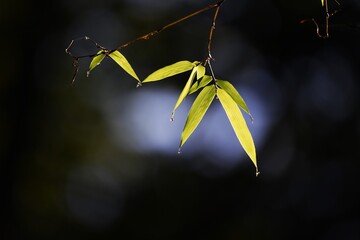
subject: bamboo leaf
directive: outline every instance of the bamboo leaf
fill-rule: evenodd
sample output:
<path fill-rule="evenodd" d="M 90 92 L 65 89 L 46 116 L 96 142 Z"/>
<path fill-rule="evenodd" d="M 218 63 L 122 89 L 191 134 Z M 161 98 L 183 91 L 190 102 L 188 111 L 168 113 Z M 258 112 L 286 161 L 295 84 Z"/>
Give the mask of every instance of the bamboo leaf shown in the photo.
<path fill-rule="evenodd" d="M 102 62 L 106 55 L 105 54 L 104 50 L 100 50 L 93 58 L 89 66 L 89 68 L 87 72 L 87 76 L 89 76 L 91 71 Z"/>
<path fill-rule="evenodd" d="M 258 170 L 256 156 L 256 152 L 255 147 L 252 136 L 248 128 L 244 118 L 241 112 L 233 98 L 223 89 L 217 89 L 217 95 L 224 109 L 231 124 L 240 143 L 244 149 L 247 154 L 250 158 L 255 166 L 258 175 Z"/>
<path fill-rule="evenodd" d="M 212 77 L 207 75 L 204 76 L 199 80 L 194 83 L 191 87 L 189 91 L 189 94 L 191 94 L 195 92 L 209 84 L 212 80 Z"/>
<path fill-rule="evenodd" d="M 244 100 L 233 85 L 230 82 L 222 80 L 217 80 L 216 82 L 221 88 L 222 89 L 226 91 L 236 103 L 239 107 L 245 111 L 251 118 L 252 120 L 252 117 L 248 108 Z"/>
<path fill-rule="evenodd" d="M 133 69 L 127 60 L 124 55 L 123 55 L 118 51 L 117 50 L 115 51 L 110 53 L 109 56 L 122 68 L 130 75 L 136 79 L 136 80 L 140 82 L 139 78 L 138 77 Z"/>
<path fill-rule="evenodd" d="M 164 67 L 157 70 L 144 79 L 143 82 L 150 82 L 162 80 L 169 77 L 188 71 L 194 68 L 194 64 L 189 61 L 180 61 L 175 63 Z"/>
<path fill-rule="evenodd" d="M 206 70 L 204 66 L 202 65 L 198 65 L 197 68 L 197 80 L 201 79 L 205 74 Z"/>
<path fill-rule="evenodd" d="M 191 87 L 193 81 L 197 72 L 197 67 L 194 67 L 187 82 L 180 95 L 176 103 L 172 112 L 172 114 L 171 121 L 172 119 L 173 121 L 175 112 L 178 107 L 182 102 L 188 94 Z"/>
<path fill-rule="evenodd" d="M 179 153 L 181 148 L 197 127 L 200 122 L 208 109 L 215 96 L 216 92 L 215 86 L 214 85 L 210 85 L 210 86 L 205 87 L 199 94 L 192 105 L 191 109 L 189 111 L 187 119 L 183 129 L 179 148 Z"/>

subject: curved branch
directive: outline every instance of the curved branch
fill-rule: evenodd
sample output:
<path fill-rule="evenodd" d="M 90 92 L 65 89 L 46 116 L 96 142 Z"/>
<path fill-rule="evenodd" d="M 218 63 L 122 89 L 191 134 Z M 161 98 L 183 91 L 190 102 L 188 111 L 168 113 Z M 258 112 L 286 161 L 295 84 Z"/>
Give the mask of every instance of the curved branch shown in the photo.
<path fill-rule="evenodd" d="M 114 50 L 113 51 L 122 49 L 140 40 L 147 40 L 165 30 L 166 29 L 171 27 L 177 24 L 193 17 L 201 13 L 209 10 L 215 8 L 217 8 L 217 12 L 218 10 L 218 9 L 222 4 L 222 3 L 226 1 L 227 0 L 220 0 L 213 4 L 211 4 L 197 11 L 185 16 L 170 23 L 158 29 L 148 33 L 135 39 L 130 41 L 126 43 L 121 45 Z"/>

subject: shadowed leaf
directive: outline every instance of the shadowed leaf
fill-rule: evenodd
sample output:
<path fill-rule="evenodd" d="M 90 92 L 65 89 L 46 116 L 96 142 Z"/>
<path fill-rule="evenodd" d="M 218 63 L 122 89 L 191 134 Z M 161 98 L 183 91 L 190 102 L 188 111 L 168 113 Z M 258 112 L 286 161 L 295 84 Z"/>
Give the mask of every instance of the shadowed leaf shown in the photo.
<path fill-rule="evenodd" d="M 201 79 L 205 74 L 206 70 L 204 66 L 202 65 L 198 65 L 197 68 L 197 80 Z"/>
<path fill-rule="evenodd" d="M 150 82 L 162 80 L 169 77 L 188 71 L 194 68 L 194 66 L 192 62 L 188 61 L 180 61 L 170 65 L 166 66 L 157 70 L 144 79 L 143 82 Z"/>
<path fill-rule="evenodd" d="M 179 148 L 179 152 L 183 145 L 191 135 L 194 131 L 202 119 L 209 107 L 215 96 L 216 90 L 214 85 L 210 85 L 210 86 L 205 87 L 199 94 L 195 100 L 190 110 L 189 111 L 188 115 L 182 134 Z"/>
<path fill-rule="evenodd" d="M 116 50 L 108 55 L 122 68 L 129 74 L 133 77 L 138 81 L 140 82 L 139 78 L 138 77 L 133 69 L 127 60 L 120 52 Z"/>
<path fill-rule="evenodd" d="M 241 112 L 236 103 L 233 99 L 225 90 L 221 89 L 217 89 L 217 95 L 222 105 L 231 124 L 240 143 L 244 149 L 247 154 L 255 165 L 257 174 L 258 174 L 258 170 L 256 156 L 256 152 L 255 147 L 252 136 L 248 128 L 245 120 Z"/>
<path fill-rule="evenodd" d="M 176 103 L 172 112 L 172 115 L 171 119 L 173 120 L 175 112 L 178 107 L 186 97 L 188 94 L 191 87 L 193 81 L 197 72 L 197 67 L 194 67 L 187 82 L 178 99 Z"/>
<path fill-rule="evenodd" d="M 212 81 L 212 77 L 207 75 L 206 75 L 204 76 L 203 77 L 203 78 L 195 82 L 191 87 L 189 91 L 189 94 L 191 94 L 206 86 L 207 85 Z"/>

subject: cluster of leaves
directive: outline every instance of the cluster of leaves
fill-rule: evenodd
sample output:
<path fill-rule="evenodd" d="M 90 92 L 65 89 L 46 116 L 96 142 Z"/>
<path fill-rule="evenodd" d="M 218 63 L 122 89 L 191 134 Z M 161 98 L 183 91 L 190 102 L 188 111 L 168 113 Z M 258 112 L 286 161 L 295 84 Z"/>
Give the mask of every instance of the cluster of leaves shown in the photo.
<path fill-rule="evenodd" d="M 105 57 L 109 57 L 115 61 L 121 68 L 138 81 L 138 86 L 147 83 L 163 80 L 181 73 L 190 72 L 190 75 L 185 85 L 176 102 L 171 115 L 171 120 L 173 121 L 176 110 L 187 96 L 199 91 L 198 95 L 190 108 L 182 133 L 179 148 L 179 154 L 182 147 L 195 130 L 201 121 L 215 98 L 219 99 L 221 104 L 224 109 L 232 127 L 240 143 L 258 171 L 257 165 L 255 145 L 251 134 L 241 111 L 242 110 L 248 114 L 252 120 L 252 118 L 248 108 L 244 100 L 232 84 L 228 81 L 216 79 L 213 75 L 206 75 L 206 63 L 210 64 L 208 59 L 204 64 L 199 61 L 192 62 L 184 60 L 164 67 L 153 72 L 142 81 L 139 78 L 125 57 L 117 50 L 113 51 L 109 51 L 105 49 L 101 49 L 93 58 L 90 64 L 87 74 L 89 75 L 91 71 L 103 61 Z"/>
<path fill-rule="evenodd" d="M 201 121 L 215 98 L 219 99 L 238 139 L 243 148 L 254 164 L 258 174 L 255 146 L 250 132 L 241 111 L 242 110 L 252 118 L 247 106 L 243 99 L 232 84 L 228 81 L 216 79 L 211 66 L 212 57 L 210 51 L 213 33 L 220 6 L 226 1 L 224 0 L 219 0 L 215 3 L 209 5 L 193 13 L 179 19 L 159 29 L 139 37 L 131 41 L 120 46 L 114 50 L 109 50 L 102 47 L 86 36 L 84 40 L 90 40 L 100 49 L 96 54 L 84 56 L 73 56 L 69 49 L 75 41 L 73 40 L 65 51 L 73 58 L 73 64 L 75 68 L 74 80 L 78 70 L 78 59 L 85 57 L 92 57 L 87 75 L 107 57 L 113 59 L 119 66 L 136 80 L 139 87 L 144 83 L 159 81 L 186 72 L 190 72 L 190 75 L 172 111 L 171 120 L 173 120 L 176 110 L 187 96 L 199 91 L 199 93 L 189 111 L 187 119 L 182 132 L 179 148 L 179 152 L 182 147 L 195 130 Z M 208 48 L 208 57 L 204 62 L 196 61 L 192 62 L 188 61 L 180 61 L 157 70 L 141 81 L 125 57 L 119 50 L 139 40 L 146 40 L 164 30 L 210 9 L 215 9 L 213 20 L 209 35 Z M 319 26 L 315 19 L 305 19 L 300 22 L 307 22 L 312 21 L 316 27 L 317 35 L 322 38 L 329 38 L 329 18 L 340 10 L 336 10 L 332 13 L 329 12 L 329 7 L 328 0 L 321 0 L 321 4 L 326 13 L 325 24 L 325 33 L 321 35 Z M 210 71 L 210 75 L 206 75 L 206 66 Z M 333 1 L 340 6 L 338 0 Z"/>
<path fill-rule="evenodd" d="M 219 100 L 227 116 L 240 143 L 255 166 L 258 174 L 255 146 L 250 132 L 241 111 L 242 110 L 252 118 L 248 108 L 245 102 L 232 84 L 228 81 L 216 79 L 211 65 L 212 57 L 210 51 L 213 33 L 220 6 L 226 1 L 224 0 L 217 0 L 216 3 L 211 4 L 197 11 L 179 19 L 159 29 L 139 37 L 118 47 L 116 50 L 109 50 L 102 47 L 88 37 L 83 39 L 92 41 L 99 50 L 96 54 L 84 56 L 75 56 L 69 51 L 75 40 L 72 40 L 69 46 L 65 51 L 73 58 L 73 64 L 75 68 L 74 81 L 79 68 L 78 61 L 81 58 L 88 57 L 92 58 L 87 74 L 89 76 L 90 72 L 102 62 L 107 57 L 112 59 L 125 71 L 137 81 L 139 86 L 145 83 L 160 81 L 181 73 L 190 72 L 190 75 L 172 111 L 171 120 L 173 120 L 176 110 L 187 96 L 199 91 L 198 95 L 190 108 L 187 119 L 182 132 L 179 148 L 179 154 L 182 147 L 195 130 L 203 118 L 215 98 Z M 141 81 L 125 57 L 119 50 L 139 40 L 146 40 L 164 30 L 210 9 L 215 9 L 212 25 L 209 33 L 208 50 L 208 57 L 204 62 L 196 61 L 192 62 L 188 61 L 180 61 L 157 70 Z M 301 21 L 302 23 L 311 21 L 315 24 L 317 35 L 322 38 L 329 38 L 329 19 L 340 10 L 336 10 L 330 14 L 328 0 L 321 0 L 321 4 L 326 13 L 324 34 L 320 33 L 320 27 L 315 19 L 306 19 Z M 210 71 L 210 75 L 205 74 L 207 66 Z M 338 0 L 333 1 L 340 7 Z"/>

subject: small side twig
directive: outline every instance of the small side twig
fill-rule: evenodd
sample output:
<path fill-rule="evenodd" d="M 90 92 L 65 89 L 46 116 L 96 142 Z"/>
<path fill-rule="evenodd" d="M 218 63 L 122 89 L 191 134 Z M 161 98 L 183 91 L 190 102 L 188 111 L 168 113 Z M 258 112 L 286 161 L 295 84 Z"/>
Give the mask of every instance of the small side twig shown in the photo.
<path fill-rule="evenodd" d="M 326 12 L 325 21 L 325 33 L 322 34 L 320 30 L 319 24 L 317 22 L 314 18 L 309 19 L 305 19 L 300 22 L 300 23 L 313 22 L 316 28 L 316 32 L 318 37 L 325 39 L 329 38 L 329 21 L 331 17 L 338 13 L 338 12 L 342 10 L 340 8 L 335 10 L 332 12 L 329 11 L 329 7 L 328 0 L 325 0 L 324 2 L 325 14 Z M 340 7 L 342 5 L 336 0 L 333 1 Z"/>
<path fill-rule="evenodd" d="M 106 50 L 107 49 L 103 47 L 93 40 L 87 36 L 86 36 L 71 40 L 70 44 L 68 46 L 65 50 L 65 51 L 68 55 L 72 57 L 73 61 L 72 64 L 74 68 L 74 72 L 73 77 L 71 83 L 73 85 L 79 71 L 79 59 L 86 58 L 91 58 L 96 56 L 99 55 L 98 53 L 94 54 L 77 56 L 73 55 L 71 51 L 70 50 L 74 43 L 78 41 L 85 40 L 92 42 L 97 48 L 104 50 Z"/>

